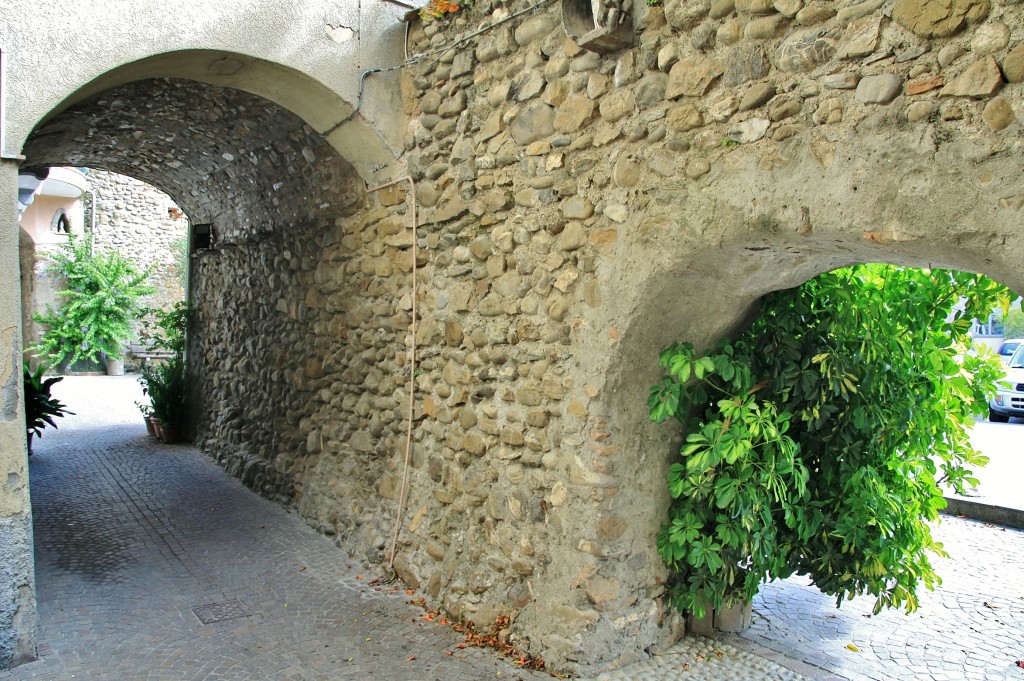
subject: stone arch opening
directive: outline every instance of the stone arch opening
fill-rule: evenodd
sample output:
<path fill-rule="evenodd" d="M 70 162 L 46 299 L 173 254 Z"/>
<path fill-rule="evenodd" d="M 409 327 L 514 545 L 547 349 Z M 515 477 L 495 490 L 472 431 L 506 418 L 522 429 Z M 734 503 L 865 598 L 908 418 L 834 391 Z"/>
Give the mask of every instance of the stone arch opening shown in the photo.
<path fill-rule="evenodd" d="M 356 171 L 304 120 L 274 103 L 241 90 L 181 79 L 155 78 L 120 84 L 81 99 L 65 106 L 38 125 L 24 145 L 25 167 L 68 165 L 99 168 L 134 177 L 167 192 L 194 222 L 219 224 L 223 237 L 230 238 L 266 230 L 268 223 L 296 224 L 326 217 L 332 211 L 352 211 L 363 198 Z"/>
<path fill-rule="evenodd" d="M 40 128 L 81 103 L 94 100 L 98 95 L 132 83 L 164 78 L 179 81 L 189 81 L 215 87 L 241 91 L 270 102 L 295 115 L 326 140 L 368 182 L 378 182 L 395 174 L 396 155 L 378 131 L 369 124 L 357 108 L 362 106 L 362 101 L 353 105 L 323 83 L 294 68 L 246 54 L 206 49 L 191 49 L 158 53 L 111 69 L 83 84 L 54 106 L 35 126 L 26 139 L 38 138 Z"/>
<path fill-rule="evenodd" d="M 631 569 L 616 577 L 621 583 L 620 596 L 658 594 L 665 571 L 656 550 L 656 535 L 670 502 L 665 482 L 669 466 L 675 459 L 683 433 L 671 425 L 648 422 L 647 391 L 662 375 L 656 361 L 661 350 L 675 341 L 689 341 L 705 349 L 724 337 L 736 337 L 758 316 L 762 297 L 773 291 L 795 287 L 824 272 L 860 263 L 881 262 L 910 267 L 936 267 L 984 273 L 1020 292 L 1023 281 L 997 250 L 971 252 L 955 244 L 921 240 L 900 242 L 874 232 L 845 236 L 838 232 L 827 235 L 800 235 L 799 212 L 792 224 L 773 225 L 767 230 L 755 229 L 751 235 L 708 246 L 681 257 L 666 259 L 667 264 L 650 274 L 630 297 L 628 322 L 618 329 L 621 340 L 614 345 L 603 390 L 610 397 L 601 410 L 603 433 L 610 433 L 616 452 L 614 473 L 621 486 L 616 489 L 614 511 L 602 515 L 626 518 L 630 526 L 627 534 L 634 552 L 646 554 L 646 560 L 630 562 Z M 648 613 L 650 625 L 664 622 L 665 611 L 656 608 Z M 645 579 L 637 580 L 638 565 L 650 570 Z"/>
<path fill-rule="evenodd" d="M 340 221 L 365 207 L 366 189 L 358 170 L 306 119 L 268 99 L 238 88 L 181 78 L 136 78 L 173 63 L 180 74 L 190 62 L 188 56 L 181 61 L 156 59 L 145 64 L 133 63 L 76 92 L 36 126 L 24 145 L 25 168 L 72 165 L 110 171 L 141 180 L 165 192 L 183 212 L 194 229 L 190 282 L 193 317 L 189 351 L 194 429 L 199 444 L 215 447 L 231 471 L 260 491 L 290 496 L 294 490 L 286 472 L 291 461 L 274 461 L 277 451 L 299 452 L 299 446 L 280 432 L 294 433 L 293 423 L 307 407 L 313 386 L 292 381 L 307 359 L 295 349 L 307 344 L 310 333 L 306 285 L 313 279 L 321 248 L 339 237 Z M 238 59 L 240 72 L 257 60 Z M 258 453 L 248 447 L 252 441 L 265 443 Z M 286 69 L 261 68 L 284 78 Z M 218 64 L 230 63 L 236 57 L 217 56 Z"/>

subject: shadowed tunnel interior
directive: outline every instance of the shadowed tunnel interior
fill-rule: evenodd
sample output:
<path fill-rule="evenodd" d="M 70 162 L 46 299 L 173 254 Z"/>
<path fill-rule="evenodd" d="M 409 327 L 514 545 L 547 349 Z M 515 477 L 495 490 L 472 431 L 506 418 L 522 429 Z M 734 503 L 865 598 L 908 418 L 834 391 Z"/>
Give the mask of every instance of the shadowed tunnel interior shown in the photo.
<path fill-rule="evenodd" d="M 85 97 L 76 96 L 35 129 L 24 148 L 26 170 L 60 165 L 99 168 L 140 179 L 166 192 L 184 210 L 192 225 L 210 225 L 213 246 L 192 255 L 190 280 L 192 312 L 189 358 L 193 436 L 215 456 L 227 456 L 238 465 L 231 470 L 264 493 L 265 450 L 255 471 L 244 433 L 261 432 L 283 449 L 294 452 L 304 440 L 296 438 L 294 426 L 308 413 L 309 386 L 295 384 L 307 357 L 294 349 L 306 345 L 312 332 L 305 303 L 321 249 L 344 231 L 340 221 L 366 207 L 365 184 L 351 165 L 306 122 L 279 104 L 242 90 L 183 79 L 151 78 L 121 84 Z M 273 474 L 273 491 L 291 495 L 290 477 Z"/>
<path fill-rule="evenodd" d="M 186 212 L 193 223 L 214 224 L 219 237 L 230 240 L 282 226 L 326 221 L 339 214 L 350 213 L 361 205 L 364 193 L 353 168 L 309 126 L 291 112 L 263 98 L 238 90 L 183 79 L 147 79 L 113 87 L 72 105 L 35 129 L 25 146 L 25 168 L 58 165 L 96 167 L 135 177 L 166 191 Z"/>

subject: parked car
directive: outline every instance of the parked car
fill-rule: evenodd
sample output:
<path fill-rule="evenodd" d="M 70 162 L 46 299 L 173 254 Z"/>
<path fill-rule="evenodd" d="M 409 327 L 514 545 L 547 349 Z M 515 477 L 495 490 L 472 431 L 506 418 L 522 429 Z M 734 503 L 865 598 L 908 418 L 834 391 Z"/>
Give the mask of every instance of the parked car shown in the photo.
<path fill-rule="evenodd" d="M 989 421 L 1006 423 L 1011 416 L 1024 417 L 1024 344 L 1020 344 L 1012 355 L 1006 368 L 1004 378 L 997 382 L 997 395 L 989 401 Z"/>
<path fill-rule="evenodd" d="M 1021 344 L 1024 343 L 1024 339 L 1018 338 L 1012 338 L 1010 339 L 1005 339 L 999 346 L 997 353 L 1004 364 L 1008 364 L 1014 353 Z"/>

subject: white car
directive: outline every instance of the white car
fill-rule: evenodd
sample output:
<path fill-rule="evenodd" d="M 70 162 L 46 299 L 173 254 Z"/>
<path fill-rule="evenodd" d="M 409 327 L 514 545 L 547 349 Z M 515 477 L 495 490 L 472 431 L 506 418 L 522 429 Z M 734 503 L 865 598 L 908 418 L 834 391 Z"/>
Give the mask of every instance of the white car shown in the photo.
<path fill-rule="evenodd" d="M 1003 339 L 1005 340 L 1000 345 L 997 351 L 997 353 L 1003 363 L 1004 364 L 1008 364 L 1015 351 L 1024 341 L 1024 339 L 1018 338 Z"/>
<path fill-rule="evenodd" d="M 1010 359 L 1006 368 L 1004 378 L 997 382 L 997 395 L 989 401 L 989 421 L 1006 423 L 1011 416 L 1024 418 L 1024 344 L 1017 347 Z"/>

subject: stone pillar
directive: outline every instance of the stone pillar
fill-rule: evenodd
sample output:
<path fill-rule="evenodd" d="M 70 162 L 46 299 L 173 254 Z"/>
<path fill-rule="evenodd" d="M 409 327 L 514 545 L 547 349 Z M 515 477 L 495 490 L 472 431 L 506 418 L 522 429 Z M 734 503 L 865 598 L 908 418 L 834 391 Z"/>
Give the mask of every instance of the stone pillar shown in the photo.
<path fill-rule="evenodd" d="M 36 610 L 32 548 L 32 529 L 26 440 L 22 400 L 22 373 L 19 258 L 18 248 L 19 230 L 16 205 L 18 164 L 4 159 L 0 164 L 0 251 L 0 669 L 22 663 L 36 657 Z"/>

